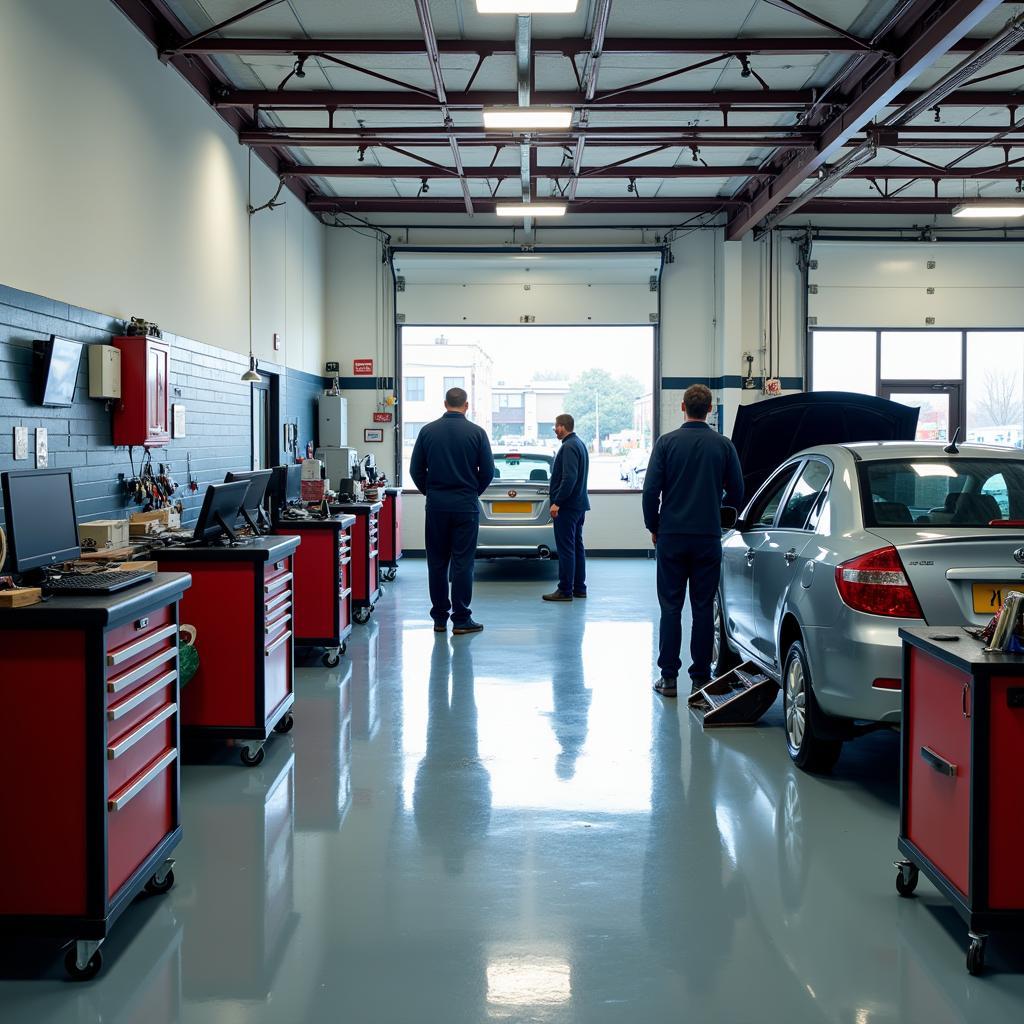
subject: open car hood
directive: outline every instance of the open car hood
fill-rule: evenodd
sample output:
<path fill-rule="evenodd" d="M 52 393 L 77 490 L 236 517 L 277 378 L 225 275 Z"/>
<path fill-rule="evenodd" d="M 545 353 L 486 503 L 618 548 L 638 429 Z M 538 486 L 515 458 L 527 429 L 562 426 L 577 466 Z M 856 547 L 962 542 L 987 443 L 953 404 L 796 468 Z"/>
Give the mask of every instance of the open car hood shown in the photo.
<path fill-rule="evenodd" d="M 738 407 L 732 438 L 737 449 L 744 477 L 746 502 L 779 465 L 796 452 L 815 446 L 870 441 L 914 440 L 920 410 L 880 398 L 845 392 L 811 392 L 774 398 Z"/>

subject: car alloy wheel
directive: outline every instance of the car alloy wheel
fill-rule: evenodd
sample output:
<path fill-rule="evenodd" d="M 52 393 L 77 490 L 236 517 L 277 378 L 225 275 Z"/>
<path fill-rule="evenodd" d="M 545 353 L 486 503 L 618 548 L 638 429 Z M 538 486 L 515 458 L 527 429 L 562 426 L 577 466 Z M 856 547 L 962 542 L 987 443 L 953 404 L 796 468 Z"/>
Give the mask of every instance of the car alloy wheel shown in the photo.
<path fill-rule="evenodd" d="M 803 770 L 814 773 L 830 771 L 840 754 L 844 742 L 835 734 L 835 724 L 819 708 L 815 699 L 811 674 L 802 643 L 795 640 L 789 648 L 785 658 L 783 673 L 783 693 L 785 728 L 788 751 L 795 764 Z"/>
<path fill-rule="evenodd" d="M 805 675 L 801 658 L 791 658 L 786 674 L 785 685 L 786 690 L 785 711 L 785 720 L 787 736 L 792 750 L 798 750 L 803 742 L 806 726 L 807 699 Z"/>

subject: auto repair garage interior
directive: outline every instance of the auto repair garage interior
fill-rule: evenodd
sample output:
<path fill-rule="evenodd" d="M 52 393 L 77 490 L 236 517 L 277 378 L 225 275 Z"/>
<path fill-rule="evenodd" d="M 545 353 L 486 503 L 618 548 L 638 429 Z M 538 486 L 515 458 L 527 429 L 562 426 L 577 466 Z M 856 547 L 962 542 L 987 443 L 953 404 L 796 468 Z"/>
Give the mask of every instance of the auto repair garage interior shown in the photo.
<path fill-rule="evenodd" d="M 310 1022 L 1011 1021 L 1024 1017 L 1024 839 L 1018 754 L 1024 741 L 1024 660 L 1016 585 L 1024 564 L 1024 4 L 985 0 L 386 0 L 1 0 L 0 5 L 0 240 L 0 464 L 7 557 L 0 586 L 0 818 L 0 1017 L 6 1022 Z M 653 442 L 682 425 L 682 393 L 696 382 L 711 388 L 710 426 L 735 441 L 747 488 L 742 508 L 723 512 L 723 567 L 715 608 L 715 683 L 692 699 L 658 695 L 659 599 L 641 497 Z M 408 473 L 412 446 L 456 386 L 491 439 L 499 475 L 483 499 L 472 609 L 482 633 L 435 632 L 427 589 L 423 500 Z M 587 599 L 542 603 L 557 579 L 547 487 L 563 411 L 590 452 Z M 683 674 L 692 629 L 683 612 Z"/>

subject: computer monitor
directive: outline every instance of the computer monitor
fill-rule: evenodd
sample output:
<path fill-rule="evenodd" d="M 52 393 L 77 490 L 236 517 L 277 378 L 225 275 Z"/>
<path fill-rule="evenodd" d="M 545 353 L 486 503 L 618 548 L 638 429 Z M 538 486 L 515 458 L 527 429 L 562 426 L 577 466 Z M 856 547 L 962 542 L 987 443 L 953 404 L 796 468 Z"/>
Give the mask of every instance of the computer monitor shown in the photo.
<path fill-rule="evenodd" d="M 246 481 L 250 485 L 240 512 L 236 527 L 247 523 L 256 532 L 260 532 L 261 524 L 268 529 L 270 525 L 264 506 L 265 495 L 272 476 L 272 470 L 260 470 L 241 472 L 227 472 L 224 483 Z"/>
<path fill-rule="evenodd" d="M 205 493 L 202 507 L 194 531 L 194 538 L 198 541 L 210 543 L 218 539 L 223 532 L 233 541 L 238 540 L 234 527 L 250 485 L 248 481 L 239 481 L 230 483 L 210 484 Z"/>
<path fill-rule="evenodd" d="M 300 502 L 301 498 L 301 491 L 302 469 L 302 465 L 297 463 L 288 466 L 287 471 L 285 495 L 286 503 Z"/>
<path fill-rule="evenodd" d="M 66 469 L 10 471 L 2 474 L 2 488 L 8 535 L 11 550 L 10 561 L 14 572 L 21 573 L 79 557 L 80 550 L 71 471 Z"/>

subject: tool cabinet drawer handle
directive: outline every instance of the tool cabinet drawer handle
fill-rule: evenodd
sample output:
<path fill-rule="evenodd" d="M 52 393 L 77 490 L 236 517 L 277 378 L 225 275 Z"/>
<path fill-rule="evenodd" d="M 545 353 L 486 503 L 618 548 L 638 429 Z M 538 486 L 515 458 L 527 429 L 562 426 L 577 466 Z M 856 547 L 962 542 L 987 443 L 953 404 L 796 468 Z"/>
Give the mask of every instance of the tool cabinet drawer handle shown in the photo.
<path fill-rule="evenodd" d="M 126 673 L 108 680 L 107 687 L 108 692 L 114 694 L 118 693 L 142 679 L 161 665 L 169 661 L 177 658 L 178 652 L 177 645 L 168 648 L 149 660 L 136 666 Z"/>
<path fill-rule="evenodd" d="M 265 628 L 265 634 L 269 635 L 277 630 L 280 626 L 288 624 L 291 620 L 291 616 L 287 614 L 266 625 Z"/>
<path fill-rule="evenodd" d="M 288 601 L 291 599 L 291 591 L 287 589 L 280 593 L 266 600 L 264 604 L 266 614 L 268 614 L 275 610 L 279 605 Z"/>
<path fill-rule="evenodd" d="M 177 624 L 172 624 L 148 635 L 140 641 L 120 649 L 116 652 L 107 654 L 106 662 L 109 667 L 118 665 L 131 658 L 138 655 L 155 646 L 162 641 L 177 634 Z"/>
<path fill-rule="evenodd" d="M 120 719 L 176 680 L 178 671 L 172 670 L 159 678 L 133 695 L 108 709 L 107 716 L 109 721 L 116 721 Z"/>
<path fill-rule="evenodd" d="M 290 600 L 280 604 L 271 610 L 267 610 L 265 617 L 265 622 L 269 625 L 271 619 L 275 616 L 279 616 L 290 611 L 292 607 L 292 603 Z"/>
<path fill-rule="evenodd" d="M 272 590 L 276 590 L 281 585 L 290 582 L 293 578 L 293 573 L 289 572 L 276 577 L 264 585 L 264 592 L 268 595 Z"/>
<path fill-rule="evenodd" d="M 123 739 L 107 748 L 107 760 L 114 760 L 124 754 L 156 728 L 177 712 L 177 703 L 171 703 L 153 714 L 137 727 L 126 735 Z"/>
<path fill-rule="evenodd" d="M 291 630 L 287 630 L 276 639 L 272 644 L 265 649 L 265 656 L 269 657 L 273 653 L 292 636 Z"/>
<path fill-rule="evenodd" d="M 921 747 L 920 752 L 922 759 L 931 767 L 940 774 L 950 777 L 955 777 L 958 773 L 958 766 L 942 757 L 934 751 L 927 747 Z"/>
<path fill-rule="evenodd" d="M 162 773 L 178 757 L 177 749 L 172 749 L 166 752 L 139 777 L 108 800 L 108 811 L 115 812 L 121 810 L 126 805 Z"/>

